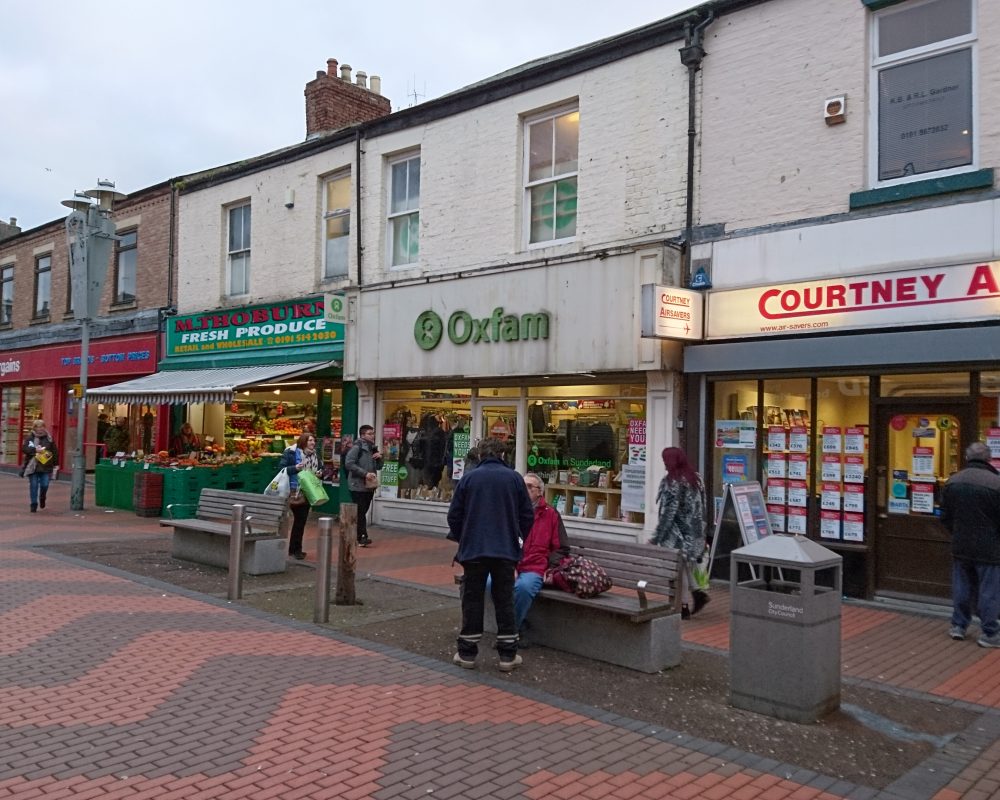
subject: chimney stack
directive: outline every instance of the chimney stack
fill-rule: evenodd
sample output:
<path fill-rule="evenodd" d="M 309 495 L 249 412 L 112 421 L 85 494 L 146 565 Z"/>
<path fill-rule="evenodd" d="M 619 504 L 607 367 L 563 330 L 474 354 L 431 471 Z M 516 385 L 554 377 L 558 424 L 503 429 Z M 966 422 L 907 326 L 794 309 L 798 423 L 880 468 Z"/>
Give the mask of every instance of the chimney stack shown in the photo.
<path fill-rule="evenodd" d="M 0 220 L 0 241 L 13 237 L 21 233 L 21 228 L 17 226 L 17 217 L 9 217 L 9 223 Z"/>
<path fill-rule="evenodd" d="M 367 87 L 368 77 L 366 72 L 358 70 L 355 83 L 351 83 L 352 67 L 332 58 L 327 60 L 327 71 L 317 71 L 315 79 L 307 83 L 305 88 L 307 139 L 361 122 L 369 121 L 387 115 L 391 112 L 391 102 L 381 95 L 381 79 L 376 75 L 371 76 L 371 89 Z"/>

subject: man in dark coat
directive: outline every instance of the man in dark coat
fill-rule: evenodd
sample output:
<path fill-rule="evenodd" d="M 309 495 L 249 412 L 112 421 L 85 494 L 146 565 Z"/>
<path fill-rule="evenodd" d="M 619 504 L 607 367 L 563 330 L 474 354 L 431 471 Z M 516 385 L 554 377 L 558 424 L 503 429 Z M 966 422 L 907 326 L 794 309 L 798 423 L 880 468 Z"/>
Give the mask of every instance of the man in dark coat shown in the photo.
<path fill-rule="evenodd" d="M 966 449 L 966 467 L 951 477 L 945 485 L 941 505 L 941 521 L 951 534 L 953 563 L 952 581 L 953 611 L 949 635 L 956 640 L 964 640 L 972 615 L 972 606 L 975 601 L 982 633 L 977 642 L 981 647 L 1000 647 L 1000 534 L 1000 473 L 990 464 L 990 449 L 982 442 L 975 442 Z"/>
<path fill-rule="evenodd" d="M 498 439 L 488 437 L 479 444 L 480 464 L 462 477 L 456 488 L 448 511 L 449 539 L 458 542 L 457 559 L 464 568 L 464 581 L 462 589 L 462 626 L 453 663 L 471 670 L 475 665 L 484 625 L 484 602 L 487 579 L 491 580 L 491 593 L 496 613 L 499 669 L 504 672 L 512 671 L 522 662 L 517 650 L 518 637 L 515 619 L 513 594 L 515 567 L 522 555 L 521 542 L 530 532 L 534 519 L 534 511 L 522 477 L 505 463 L 506 445 Z"/>

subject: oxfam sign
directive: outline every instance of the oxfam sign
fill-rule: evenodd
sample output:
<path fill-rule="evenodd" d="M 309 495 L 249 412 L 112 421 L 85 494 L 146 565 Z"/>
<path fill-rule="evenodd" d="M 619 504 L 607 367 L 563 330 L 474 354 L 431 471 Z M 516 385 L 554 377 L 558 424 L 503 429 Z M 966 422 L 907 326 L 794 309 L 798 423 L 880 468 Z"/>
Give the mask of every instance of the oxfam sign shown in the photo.
<path fill-rule="evenodd" d="M 496 307 L 489 317 L 477 318 L 463 310 L 456 310 L 449 317 L 446 325 L 440 316 L 433 310 L 426 310 L 417 317 L 414 327 L 414 339 L 423 350 L 432 350 L 438 345 L 446 333 L 449 340 L 455 345 L 510 342 L 544 339 L 549 337 L 550 319 L 548 312 L 538 312 L 519 315 L 505 314 L 503 307 Z"/>

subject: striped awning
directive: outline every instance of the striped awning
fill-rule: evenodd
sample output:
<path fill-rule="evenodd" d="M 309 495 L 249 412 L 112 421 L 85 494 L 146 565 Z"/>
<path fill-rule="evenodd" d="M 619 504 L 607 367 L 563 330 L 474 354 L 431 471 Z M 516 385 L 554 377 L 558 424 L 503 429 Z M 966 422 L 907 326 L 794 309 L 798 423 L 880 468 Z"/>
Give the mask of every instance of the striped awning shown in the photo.
<path fill-rule="evenodd" d="M 308 363 L 166 371 L 103 387 L 86 390 L 86 402 L 164 404 L 213 403 L 232 403 L 236 391 L 266 382 L 300 376 L 338 364 L 335 360 Z"/>

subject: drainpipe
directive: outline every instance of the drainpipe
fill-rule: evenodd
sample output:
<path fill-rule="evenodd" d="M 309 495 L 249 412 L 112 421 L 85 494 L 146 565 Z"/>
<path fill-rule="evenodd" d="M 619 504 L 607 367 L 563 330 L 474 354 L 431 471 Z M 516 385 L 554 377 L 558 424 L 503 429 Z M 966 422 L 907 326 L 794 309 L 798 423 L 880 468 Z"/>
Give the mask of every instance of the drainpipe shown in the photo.
<path fill-rule="evenodd" d="M 697 132 L 696 125 L 696 75 L 706 54 L 702 42 L 702 33 L 714 18 L 714 10 L 709 10 L 707 17 L 695 26 L 689 22 L 685 27 L 685 45 L 680 51 L 681 62 L 688 70 L 688 142 L 685 228 L 681 270 L 681 285 L 686 288 L 691 282 L 691 254 L 693 231 L 694 197 L 695 145 Z"/>
<path fill-rule="evenodd" d="M 360 126 L 356 129 L 355 138 L 355 172 L 354 179 L 356 194 L 356 223 L 355 228 L 357 275 L 357 283 L 359 291 L 362 284 L 362 259 L 363 251 L 361 229 L 362 190 L 361 185 L 361 158 L 362 154 L 361 143 L 361 130 Z"/>

